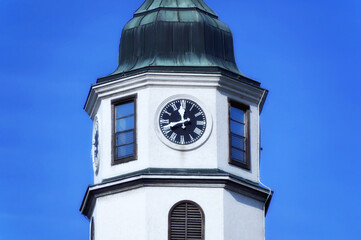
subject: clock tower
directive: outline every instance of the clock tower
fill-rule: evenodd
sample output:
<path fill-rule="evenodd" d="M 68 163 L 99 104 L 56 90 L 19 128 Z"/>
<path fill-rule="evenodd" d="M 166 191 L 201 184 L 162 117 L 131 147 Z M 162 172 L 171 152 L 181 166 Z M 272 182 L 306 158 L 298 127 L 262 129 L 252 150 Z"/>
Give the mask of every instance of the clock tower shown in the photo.
<path fill-rule="evenodd" d="M 265 217 L 273 192 L 261 186 L 259 173 L 260 163 L 260 134 L 259 117 L 268 91 L 262 88 L 258 82 L 243 75 L 235 63 L 232 34 L 227 25 L 220 21 L 216 13 L 202 0 L 145 0 L 122 31 L 119 53 L 119 65 L 112 74 L 98 79 L 91 89 L 85 105 L 85 110 L 93 121 L 92 155 L 94 172 L 94 184 L 88 187 L 80 211 L 90 219 L 90 240 L 174 240 L 178 239 L 221 240 L 263 240 L 265 236 Z"/>

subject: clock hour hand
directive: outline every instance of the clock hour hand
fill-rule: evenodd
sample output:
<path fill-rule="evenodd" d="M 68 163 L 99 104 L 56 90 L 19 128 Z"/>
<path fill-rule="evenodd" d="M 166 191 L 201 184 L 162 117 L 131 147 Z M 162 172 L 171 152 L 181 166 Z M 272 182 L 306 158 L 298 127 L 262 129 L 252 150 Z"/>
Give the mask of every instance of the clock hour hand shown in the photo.
<path fill-rule="evenodd" d="M 184 119 L 177 122 L 172 122 L 167 125 L 163 126 L 163 128 L 170 128 L 175 126 L 179 124 L 183 124 L 190 121 L 190 118 L 186 118 L 188 119 Z"/>

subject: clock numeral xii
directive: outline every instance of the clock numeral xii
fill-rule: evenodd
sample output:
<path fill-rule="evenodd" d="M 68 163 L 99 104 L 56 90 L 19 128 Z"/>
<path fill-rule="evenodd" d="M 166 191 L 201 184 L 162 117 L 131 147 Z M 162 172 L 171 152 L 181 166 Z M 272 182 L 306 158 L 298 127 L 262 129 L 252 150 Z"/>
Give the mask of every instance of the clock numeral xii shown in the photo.
<path fill-rule="evenodd" d="M 182 100 L 181 103 L 182 108 L 186 110 L 186 101 L 184 100 Z"/>

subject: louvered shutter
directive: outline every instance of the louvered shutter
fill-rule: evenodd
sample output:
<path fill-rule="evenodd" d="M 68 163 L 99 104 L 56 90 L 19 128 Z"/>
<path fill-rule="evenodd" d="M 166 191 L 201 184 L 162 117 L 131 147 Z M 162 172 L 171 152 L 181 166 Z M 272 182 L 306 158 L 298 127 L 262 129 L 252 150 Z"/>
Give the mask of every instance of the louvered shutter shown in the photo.
<path fill-rule="evenodd" d="M 189 201 L 185 201 L 177 204 L 173 207 L 170 213 L 169 239 L 172 240 L 186 240 L 190 239 L 197 240 L 204 240 L 204 220 L 203 213 L 199 206 Z"/>

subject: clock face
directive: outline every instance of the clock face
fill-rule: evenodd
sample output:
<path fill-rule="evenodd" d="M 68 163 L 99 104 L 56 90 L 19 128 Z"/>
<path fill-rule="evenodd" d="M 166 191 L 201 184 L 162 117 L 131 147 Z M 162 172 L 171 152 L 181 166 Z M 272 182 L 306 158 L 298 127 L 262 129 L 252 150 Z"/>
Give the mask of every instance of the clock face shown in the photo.
<path fill-rule="evenodd" d="M 160 113 L 159 119 L 159 123 L 160 129 L 163 135 L 170 141 L 176 144 L 181 145 L 188 145 L 193 143 L 200 139 L 206 130 L 207 122 L 205 114 L 201 107 L 195 102 L 191 100 L 187 99 L 178 99 L 170 102 L 166 104 Z"/>
<path fill-rule="evenodd" d="M 97 117 L 95 117 L 94 121 L 93 132 L 93 136 L 92 153 L 93 167 L 95 174 L 97 174 L 99 169 L 99 122 Z"/>

